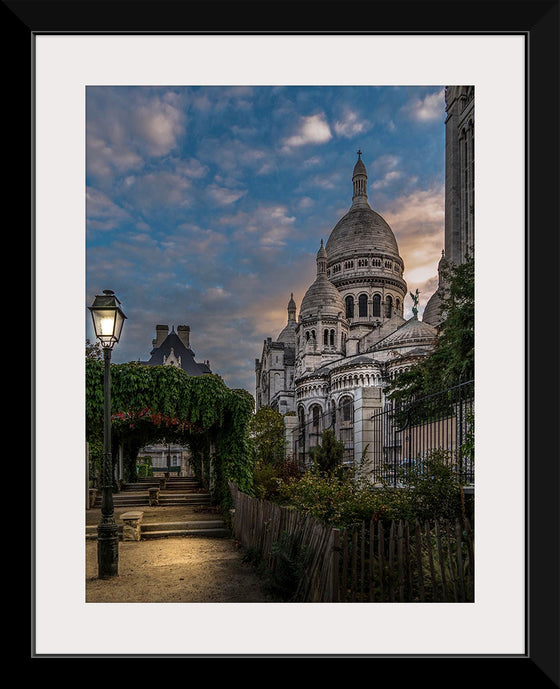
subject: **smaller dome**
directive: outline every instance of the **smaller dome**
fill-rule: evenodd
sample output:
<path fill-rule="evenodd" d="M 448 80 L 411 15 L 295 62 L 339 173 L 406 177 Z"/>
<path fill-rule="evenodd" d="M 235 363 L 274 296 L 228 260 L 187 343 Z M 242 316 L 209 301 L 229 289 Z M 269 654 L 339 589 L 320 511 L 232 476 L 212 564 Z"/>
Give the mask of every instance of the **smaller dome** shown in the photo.
<path fill-rule="evenodd" d="M 439 289 L 430 297 L 425 307 L 422 318 L 422 322 L 426 323 L 432 326 L 437 327 L 443 320 L 441 312 L 442 303 L 441 301 Z"/>
<path fill-rule="evenodd" d="M 281 332 L 276 340 L 277 342 L 291 345 L 295 345 L 296 341 L 296 334 L 297 322 L 291 319 Z"/>
<path fill-rule="evenodd" d="M 410 346 L 414 344 L 433 344 L 437 335 L 437 331 L 435 327 L 413 317 L 407 321 L 399 328 L 379 342 L 373 349 L 377 351 L 384 349 L 390 349 Z"/>
<path fill-rule="evenodd" d="M 320 310 L 321 314 L 338 316 L 339 311 L 344 313 L 344 306 L 341 295 L 333 284 L 328 278 L 326 273 L 327 267 L 327 253 L 323 245 L 323 239 L 316 257 L 317 266 L 317 276 L 315 281 L 308 289 L 302 301 L 300 309 L 300 319 L 318 315 Z"/>
<path fill-rule="evenodd" d="M 320 273 L 313 284 L 308 289 L 302 301 L 300 309 L 300 319 L 312 316 L 316 316 L 320 310 L 322 314 L 337 316 L 340 312 L 344 313 L 344 304 L 341 296 L 336 288 L 327 277 L 325 273 Z"/>

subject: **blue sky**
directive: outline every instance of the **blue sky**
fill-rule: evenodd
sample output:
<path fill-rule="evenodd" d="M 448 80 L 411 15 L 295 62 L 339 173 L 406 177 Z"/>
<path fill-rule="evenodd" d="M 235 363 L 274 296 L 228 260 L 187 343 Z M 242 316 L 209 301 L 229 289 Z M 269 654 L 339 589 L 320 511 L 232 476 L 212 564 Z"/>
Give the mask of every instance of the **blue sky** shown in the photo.
<path fill-rule="evenodd" d="M 419 316 L 437 284 L 437 266 L 443 246 L 444 218 L 444 87 L 436 85 L 423 87 L 330 87 L 246 87 L 87 87 L 86 182 L 87 187 L 86 280 L 88 306 L 102 289 L 114 289 L 128 318 L 112 359 L 116 363 L 149 359 L 156 324 L 191 326 L 191 346 L 198 361 L 209 360 L 211 368 L 232 388 L 245 388 L 254 395 L 254 360 L 260 357 L 265 337 L 276 338 L 287 321 L 287 304 L 292 291 L 298 307 L 316 272 L 315 256 L 320 244 L 351 206 L 353 169 L 359 148 L 368 172 L 368 201 L 392 227 L 403 259 L 408 290 L 420 289 Z M 405 318 L 411 315 L 411 299 L 406 297 Z M 86 337 L 95 339 L 88 319 Z"/>

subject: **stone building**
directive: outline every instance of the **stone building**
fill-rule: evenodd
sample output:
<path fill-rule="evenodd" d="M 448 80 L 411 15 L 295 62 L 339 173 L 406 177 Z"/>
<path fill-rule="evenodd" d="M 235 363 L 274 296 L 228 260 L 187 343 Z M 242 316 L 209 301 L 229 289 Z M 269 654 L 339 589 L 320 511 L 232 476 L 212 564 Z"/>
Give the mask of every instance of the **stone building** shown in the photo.
<path fill-rule="evenodd" d="M 474 246 L 474 86 L 446 86 L 445 93 L 446 112 L 445 131 L 445 257 L 449 262 L 457 265 L 463 262 L 467 253 L 472 253 Z"/>
<path fill-rule="evenodd" d="M 262 356 L 255 363 L 257 408 L 268 405 L 283 413 L 294 414 L 287 417 L 288 452 L 305 461 L 310 448 L 318 444 L 324 430 L 330 427 L 345 444 L 345 461 L 351 463 L 368 453 L 371 414 L 382 408 L 384 401 L 383 388 L 390 377 L 407 368 L 431 351 L 437 332 L 432 325 L 419 321 L 415 311 L 412 319 L 404 320 L 403 308 L 408 288 L 403 274 L 405 268 L 394 233 L 388 224 L 368 203 L 366 168 L 359 151 L 352 177 L 352 202 L 348 211 L 334 227 L 324 246 L 322 239 L 316 258 L 316 278 L 304 295 L 297 320 L 293 294 L 288 304 L 288 323 L 274 342 L 271 337 L 264 341 Z"/>
<path fill-rule="evenodd" d="M 446 263 L 458 265 L 464 262 L 466 256 L 474 253 L 474 86 L 447 86 L 445 90 L 446 113 L 445 130 L 445 232 L 444 247 L 438 268 L 438 287 L 427 303 L 423 313 L 423 321 L 437 327 L 441 325 L 445 317 L 441 310 L 441 299 L 445 286 L 443 271 Z"/>
<path fill-rule="evenodd" d="M 189 375 L 198 376 L 212 373 L 208 361 L 200 363 L 195 360 L 195 355 L 190 346 L 190 327 L 186 325 L 178 325 L 176 333 L 173 325 L 170 333 L 168 325 L 156 325 L 156 337 L 152 341 L 152 347 L 149 360 L 140 362 L 148 366 L 165 365 L 176 366 L 183 369 Z M 141 464 L 143 458 L 150 455 L 155 475 L 170 470 L 184 476 L 190 473 L 188 448 L 173 444 L 159 444 L 147 445 L 138 452 L 138 460 Z"/>

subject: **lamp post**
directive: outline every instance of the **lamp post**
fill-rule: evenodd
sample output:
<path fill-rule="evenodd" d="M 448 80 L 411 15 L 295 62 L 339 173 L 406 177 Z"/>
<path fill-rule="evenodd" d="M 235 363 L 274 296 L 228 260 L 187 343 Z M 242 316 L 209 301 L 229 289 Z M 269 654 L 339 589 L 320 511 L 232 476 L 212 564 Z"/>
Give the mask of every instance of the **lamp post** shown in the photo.
<path fill-rule="evenodd" d="M 111 382 L 110 363 L 112 347 L 119 341 L 124 321 L 126 317 L 120 307 L 120 303 L 112 290 L 104 290 L 102 295 L 97 295 L 89 309 L 92 315 L 94 329 L 103 349 L 104 361 L 104 432 L 103 447 L 101 520 L 98 526 L 97 550 L 98 554 L 98 575 L 100 579 L 118 576 L 118 527 L 114 520 L 111 439 Z"/>

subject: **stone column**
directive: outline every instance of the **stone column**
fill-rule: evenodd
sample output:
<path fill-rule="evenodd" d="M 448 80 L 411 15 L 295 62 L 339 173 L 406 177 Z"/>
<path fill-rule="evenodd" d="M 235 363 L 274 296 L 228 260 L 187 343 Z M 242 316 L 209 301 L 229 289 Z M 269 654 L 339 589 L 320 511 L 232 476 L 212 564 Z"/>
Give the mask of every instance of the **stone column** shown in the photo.
<path fill-rule="evenodd" d="M 296 415 L 291 416 L 284 416 L 285 434 L 285 458 L 294 457 L 295 448 L 294 437 L 298 427 L 298 419 Z"/>
<path fill-rule="evenodd" d="M 354 450 L 355 464 L 358 471 L 362 476 L 367 477 L 371 475 L 373 468 L 373 458 L 380 455 L 381 451 L 382 436 L 380 430 L 375 430 L 371 417 L 382 409 L 382 397 L 381 388 L 375 387 L 358 387 L 354 395 Z"/>

